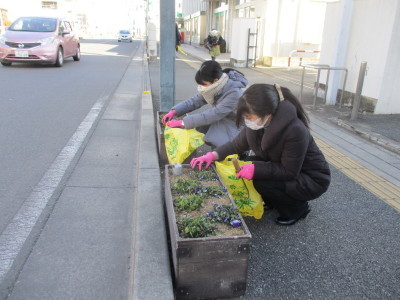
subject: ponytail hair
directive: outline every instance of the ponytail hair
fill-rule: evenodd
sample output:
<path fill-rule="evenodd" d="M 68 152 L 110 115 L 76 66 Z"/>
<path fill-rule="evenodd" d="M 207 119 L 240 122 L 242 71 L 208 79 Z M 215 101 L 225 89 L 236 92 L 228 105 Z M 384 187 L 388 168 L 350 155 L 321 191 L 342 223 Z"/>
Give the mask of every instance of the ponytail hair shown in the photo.
<path fill-rule="evenodd" d="M 293 94 L 288 88 L 284 87 L 283 86 L 282 90 L 285 100 L 287 100 L 293 104 L 295 106 L 298 119 L 300 119 L 306 127 L 307 128 L 309 129 L 309 125 L 310 121 L 308 115 L 301 104 L 297 97 L 293 95 Z"/>
<path fill-rule="evenodd" d="M 243 123 L 244 115 L 247 114 L 254 114 L 262 118 L 270 114 L 274 115 L 278 108 L 280 97 L 277 89 L 274 85 L 266 84 L 254 84 L 248 88 L 238 100 L 237 111 L 236 124 L 238 127 Z M 309 118 L 301 104 L 288 88 L 280 87 L 285 101 L 291 102 L 295 107 L 297 116 L 308 129 L 309 127 Z"/>

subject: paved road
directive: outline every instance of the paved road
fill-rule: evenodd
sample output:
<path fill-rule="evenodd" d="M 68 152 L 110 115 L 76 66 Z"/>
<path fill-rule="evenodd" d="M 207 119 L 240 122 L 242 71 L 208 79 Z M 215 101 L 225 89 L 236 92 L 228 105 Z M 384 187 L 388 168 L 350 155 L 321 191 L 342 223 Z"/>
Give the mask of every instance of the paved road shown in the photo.
<path fill-rule="evenodd" d="M 68 58 L 62 68 L 47 66 L 15 64 L 10 67 L 0 67 L 1 94 L 0 101 L 0 155 L 1 159 L 0 178 L 0 232 L 2 232 L 21 205 L 29 196 L 36 185 L 73 134 L 94 104 L 99 100 L 108 98 L 115 88 L 125 70 L 131 54 L 138 46 L 138 42 L 132 43 L 119 43 L 115 41 L 97 42 L 82 42 L 82 59 L 79 63 Z"/>

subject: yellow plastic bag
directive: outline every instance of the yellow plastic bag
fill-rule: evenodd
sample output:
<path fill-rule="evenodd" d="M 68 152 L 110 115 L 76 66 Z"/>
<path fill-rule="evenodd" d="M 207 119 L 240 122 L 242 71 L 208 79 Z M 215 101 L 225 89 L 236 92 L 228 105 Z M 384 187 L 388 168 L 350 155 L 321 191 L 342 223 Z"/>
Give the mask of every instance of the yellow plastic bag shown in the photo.
<path fill-rule="evenodd" d="M 169 164 L 182 163 L 185 159 L 191 155 L 193 151 L 197 149 L 200 146 L 204 144 L 203 138 L 204 134 L 194 129 L 173 128 L 166 126 L 164 132 L 165 146 L 169 163 Z"/>
<path fill-rule="evenodd" d="M 177 48 L 178 51 L 187 56 L 188 54 L 182 50 L 180 45 L 178 45 Z"/>
<path fill-rule="evenodd" d="M 229 159 L 238 157 L 238 155 L 231 155 L 226 157 L 224 161 L 219 162 L 217 161 L 215 162 L 217 171 L 232 197 L 237 207 L 243 216 L 252 216 L 257 219 L 260 219 L 262 217 L 264 210 L 262 198 L 260 194 L 255 190 L 252 180 L 249 180 L 241 178 L 236 178 L 236 173 L 235 168 L 233 164 Z M 238 160 L 240 167 L 241 165 L 253 163 L 246 160 L 246 162 Z"/>

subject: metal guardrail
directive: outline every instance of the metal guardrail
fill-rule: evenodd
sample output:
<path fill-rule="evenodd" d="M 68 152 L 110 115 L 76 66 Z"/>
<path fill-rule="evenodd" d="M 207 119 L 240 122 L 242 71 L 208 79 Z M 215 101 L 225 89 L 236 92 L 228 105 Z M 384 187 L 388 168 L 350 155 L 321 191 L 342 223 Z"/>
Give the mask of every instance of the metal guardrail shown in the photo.
<path fill-rule="evenodd" d="M 300 91 L 299 100 L 301 103 L 302 99 L 303 89 L 305 68 L 316 69 L 318 70 L 317 75 L 317 81 L 314 90 L 313 108 L 315 109 L 317 96 L 319 88 L 319 86 L 320 74 L 321 70 L 327 70 L 328 72 L 325 85 L 325 91 L 324 100 L 326 104 L 326 99 L 328 88 L 328 84 L 330 75 L 330 71 L 345 71 L 345 78 L 344 78 L 339 107 L 341 107 L 342 106 L 343 96 L 347 79 L 348 73 L 348 72 L 347 68 L 339 67 L 332 67 L 328 65 L 324 64 L 307 64 L 305 65 L 301 65 L 303 68 L 302 72 L 301 87 Z"/>

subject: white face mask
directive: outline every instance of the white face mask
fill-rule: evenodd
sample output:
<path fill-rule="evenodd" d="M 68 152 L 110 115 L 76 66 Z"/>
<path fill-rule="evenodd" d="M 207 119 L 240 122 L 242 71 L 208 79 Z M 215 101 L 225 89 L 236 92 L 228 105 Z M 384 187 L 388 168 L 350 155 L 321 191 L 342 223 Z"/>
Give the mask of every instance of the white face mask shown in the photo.
<path fill-rule="evenodd" d="M 247 120 L 249 119 L 244 118 L 245 124 L 247 127 L 253 130 L 258 130 L 263 128 L 269 119 L 268 117 L 261 125 L 258 125 L 258 122 L 262 119 L 260 118 L 256 119 L 258 120 L 253 121 Z"/>
<path fill-rule="evenodd" d="M 198 92 L 203 96 L 207 103 L 212 104 L 214 103 L 214 98 L 217 93 L 223 88 L 228 81 L 229 77 L 226 73 L 223 73 L 219 80 L 216 81 L 210 85 L 206 86 L 198 85 Z"/>

